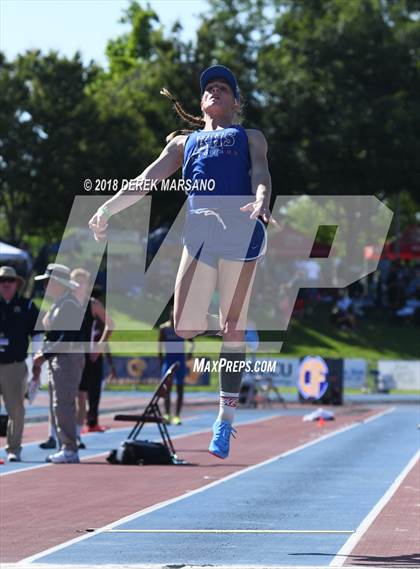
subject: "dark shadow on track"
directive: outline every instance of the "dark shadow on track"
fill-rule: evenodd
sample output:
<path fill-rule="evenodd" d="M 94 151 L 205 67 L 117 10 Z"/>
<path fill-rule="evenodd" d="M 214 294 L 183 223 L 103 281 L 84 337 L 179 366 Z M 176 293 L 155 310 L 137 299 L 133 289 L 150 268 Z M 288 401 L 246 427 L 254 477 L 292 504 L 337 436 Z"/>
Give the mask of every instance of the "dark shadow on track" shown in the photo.
<path fill-rule="evenodd" d="M 205 449 L 178 449 L 177 447 L 177 454 L 182 453 L 180 452 L 191 453 L 199 453 L 208 454 L 208 451 Z"/>
<path fill-rule="evenodd" d="M 46 464 L 48 463 L 44 460 L 46 459 L 40 460 L 34 460 L 22 459 L 22 460 L 18 462 L 10 463 L 6 461 L 5 464 L 24 465 L 30 466 L 31 465 L 39 465 Z M 16 469 L 12 471 L 15 472 L 25 471 L 25 469 Z"/>
<path fill-rule="evenodd" d="M 415 553 L 411 554 L 394 556 L 373 556 L 351 555 L 341 556 L 347 558 L 347 562 L 343 566 L 344 569 L 347 567 L 370 566 L 382 569 L 395 568 L 400 568 L 405 569 L 415 567 L 420 567 L 420 553 Z M 305 553 L 289 553 L 290 556 L 337 556 L 333 553 L 312 553 L 309 552 Z"/>
<path fill-rule="evenodd" d="M 188 462 L 184 464 L 174 465 L 169 464 L 165 465 L 155 465 L 151 464 L 145 465 L 134 465 L 122 464 L 110 465 L 113 467 L 136 467 L 140 466 L 144 468 L 152 467 L 171 468 L 174 466 L 193 467 L 197 467 L 208 468 L 210 469 L 224 467 L 247 468 L 251 465 L 245 464 L 227 463 L 220 459 L 214 459 L 216 460 L 220 460 L 220 463 L 212 464 L 204 464 Z M 101 461 L 95 461 L 88 458 L 82 460 L 80 464 L 87 466 L 100 466 L 109 465 L 104 458 L 103 462 Z"/>
<path fill-rule="evenodd" d="M 352 555 L 348 556 L 349 562 L 344 566 L 357 566 L 359 565 L 364 566 L 368 565 L 374 567 L 384 568 L 393 567 L 397 568 L 420 567 L 420 553 L 413 553 L 413 554 L 394 556 L 383 557 L 381 556 L 362 556 Z"/>
<path fill-rule="evenodd" d="M 140 468 L 138 467 L 145 468 L 155 467 L 164 468 L 168 468 L 168 467 L 172 468 L 175 466 L 190 467 L 194 467 L 203 466 L 199 464 L 187 462 L 188 463 L 173 465 L 175 464 L 167 464 L 163 465 L 153 464 L 142 465 L 132 464 L 111 464 L 112 468 L 121 467 L 125 468 L 129 467 Z M 87 459 L 80 463 L 86 466 L 99 466 L 110 465 L 105 459 L 103 462 L 95 461 L 89 461 Z"/>

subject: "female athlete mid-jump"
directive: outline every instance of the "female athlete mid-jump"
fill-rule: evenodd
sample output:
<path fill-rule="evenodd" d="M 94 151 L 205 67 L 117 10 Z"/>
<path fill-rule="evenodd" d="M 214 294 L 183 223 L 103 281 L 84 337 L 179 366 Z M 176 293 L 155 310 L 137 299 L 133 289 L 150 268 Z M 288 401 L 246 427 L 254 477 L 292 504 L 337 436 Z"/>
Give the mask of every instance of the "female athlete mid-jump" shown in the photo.
<path fill-rule="evenodd" d="M 240 95 L 235 75 L 223 65 L 215 65 L 205 70 L 200 77 L 202 117 L 195 117 L 185 112 L 179 102 L 165 89 L 161 93 L 171 99 L 177 112 L 183 119 L 200 128 L 188 134 L 170 135 L 166 146 L 159 157 L 136 178 L 138 189 L 147 180 L 161 181 L 170 176 L 182 165 L 184 181 L 215 180 L 211 189 L 195 190 L 193 182 L 188 193 L 188 208 L 183 237 L 184 246 L 176 281 L 174 299 L 174 321 L 176 334 L 184 339 L 214 330 L 224 337 L 220 358 L 220 411 L 214 426 L 209 451 L 220 458 L 228 457 L 230 437 L 234 431 L 232 424 L 238 401 L 245 356 L 244 338 L 249 301 L 257 263 L 264 254 L 266 243 L 265 225 L 269 220 L 269 206 L 271 183 L 267 160 L 267 142 L 259 130 L 245 129 L 236 123 L 240 109 Z M 135 193 L 122 190 L 99 208 L 88 224 L 97 240 L 105 238 L 109 218 L 138 201 L 147 192 L 140 189 Z M 207 313 L 216 286 L 218 286 L 220 305 L 218 322 Z"/>

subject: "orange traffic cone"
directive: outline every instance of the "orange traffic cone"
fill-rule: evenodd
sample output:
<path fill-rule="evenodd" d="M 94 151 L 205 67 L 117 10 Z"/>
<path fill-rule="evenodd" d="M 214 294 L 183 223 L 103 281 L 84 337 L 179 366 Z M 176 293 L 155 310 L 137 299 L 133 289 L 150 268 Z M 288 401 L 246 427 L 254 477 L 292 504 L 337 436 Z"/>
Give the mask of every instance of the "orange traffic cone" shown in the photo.
<path fill-rule="evenodd" d="M 318 425 L 316 425 L 320 428 L 322 428 L 324 426 L 325 422 L 324 418 L 321 416 L 318 421 Z"/>

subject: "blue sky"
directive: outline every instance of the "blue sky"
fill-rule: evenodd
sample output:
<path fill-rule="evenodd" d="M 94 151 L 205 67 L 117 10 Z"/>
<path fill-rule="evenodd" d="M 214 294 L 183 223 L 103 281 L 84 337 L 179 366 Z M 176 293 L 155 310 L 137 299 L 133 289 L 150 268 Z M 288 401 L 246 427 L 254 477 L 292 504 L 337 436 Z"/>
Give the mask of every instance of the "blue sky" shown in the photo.
<path fill-rule="evenodd" d="M 39 48 L 44 52 L 54 49 L 68 56 L 72 56 L 79 49 L 86 63 L 92 59 L 104 65 L 106 61 L 104 53 L 107 40 L 121 34 L 128 28 L 118 22 L 124 9 L 128 4 L 128 0 L 0 0 L 0 49 L 5 52 L 8 59 L 13 59 L 17 54 L 29 49 Z M 184 28 L 183 39 L 193 39 L 198 23 L 197 15 L 208 8 L 206 0 L 149 0 L 150 5 L 158 14 L 163 25 L 167 28 L 179 17 Z M 146 2 L 140 2 L 143 6 Z"/>

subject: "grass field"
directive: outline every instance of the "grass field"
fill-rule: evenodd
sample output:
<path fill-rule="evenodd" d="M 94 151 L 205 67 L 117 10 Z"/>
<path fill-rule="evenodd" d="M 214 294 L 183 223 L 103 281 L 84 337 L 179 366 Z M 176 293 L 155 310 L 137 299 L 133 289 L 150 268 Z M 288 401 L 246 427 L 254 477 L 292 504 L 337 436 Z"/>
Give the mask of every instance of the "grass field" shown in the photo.
<path fill-rule="evenodd" d="M 386 315 L 373 312 L 363 319 L 359 319 L 356 331 L 342 331 L 331 324 L 329 318 L 331 307 L 327 305 L 318 305 L 311 316 L 306 316 L 302 320 L 292 319 L 287 331 L 274 333 L 264 332 L 260 334 L 262 340 L 270 340 L 283 341 L 281 356 L 303 357 L 309 355 L 318 355 L 322 357 L 343 358 L 363 358 L 367 360 L 369 369 L 376 369 L 378 359 L 418 359 L 419 355 L 418 342 L 418 331 L 414 326 L 392 322 Z M 112 338 L 115 341 L 135 341 L 142 340 L 156 343 L 157 347 L 158 330 L 154 330 L 147 332 L 123 331 L 115 331 Z M 206 355 L 204 351 L 200 350 L 200 343 L 213 341 L 209 338 L 196 338 L 195 354 Z M 216 375 L 212 373 L 210 386 L 204 390 L 213 390 L 217 387 L 218 381 Z M 118 318 L 129 319 L 126 314 L 119 314 Z M 190 388 L 203 391 L 203 387 Z M 220 340 L 212 340 L 220 344 Z"/>
<path fill-rule="evenodd" d="M 309 355 L 318 355 L 322 357 L 351 358 L 365 358 L 372 365 L 379 359 L 419 359 L 418 328 L 411 325 L 393 322 L 386 314 L 378 312 L 372 312 L 363 319 L 358 320 L 357 329 L 353 331 L 342 331 L 330 323 L 329 318 L 331 306 L 323 304 L 316 306 L 314 312 L 300 320 L 292 318 L 287 331 L 279 332 L 264 332 L 260 334 L 261 340 L 283 341 L 281 355 L 287 356 L 302 357 Z M 125 342 L 129 343 L 142 341 L 155 343 L 157 352 L 158 329 L 138 331 L 134 329 L 137 324 L 130 315 L 132 311 L 129 302 L 124 307 L 117 310 L 112 310 L 112 314 L 120 329 L 114 331 L 112 336 L 111 343 Z M 206 354 L 200 348 L 200 343 L 207 342 L 221 343 L 219 339 L 205 338 L 195 338 L 196 352 Z M 113 355 L 128 355 L 128 353 L 120 353 L 114 349 Z M 133 350 L 129 355 L 141 355 Z M 36 298 L 36 302 L 39 307 L 42 301 Z"/>
<path fill-rule="evenodd" d="M 306 317 L 301 321 L 293 320 L 287 332 L 282 335 L 284 343 L 282 351 L 283 355 L 303 356 L 315 353 L 323 357 L 364 358 L 371 362 L 380 359 L 418 359 L 419 355 L 418 330 L 415 326 L 392 322 L 386 314 L 373 312 L 364 319 L 359 319 L 356 331 L 340 331 L 329 322 L 330 307 L 325 305 L 317 306 L 311 317 Z"/>
<path fill-rule="evenodd" d="M 385 316 L 380 314 L 372 313 L 364 319 L 359 319 L 356 331 L 343 331 L 338 329 L 329 322 L 330 309 L 329 305 L 318 305 L 312 315 L 305 317 L 301 320 L 293 319 L 287 331 L 274 333 L 264 332 L 260 335 L 262 340 L 272 340 L 283 341 L 282 355 L 289 356 L 302 357 L 310 354 L 324 357 L 363 358 L 373 362 L 379 359 L 417 359 L 419 355 L 418 330 L 414 326 L 395 323 Z M 111 339 L 116 342 L 122 341 L 127 342 L 140 340 L 157 342 L 158 329 L 150 331 L 138 332 L 134 330 L 116 330 Z M 117 318 L 119 323 L 126 321 L 131 328 L 134 324 L 127 313 L 118 313 Z M 196 338 L 196 350 L 198 351 L 202 339 Z M 209 342 L 210 338 L 206 338 L 204 342 Z"/>
<path fill-rule="evenodd" d="M 369 369 L 376 369 L 378 359 L 419 359 L 418 329 L 412 325 L 394 322 L 384 313 L 372 312 L 363 319 L 358 320 L 357 329 L 353 331 L 343 331 L 331 324 L 329 317 L 332 306 L 321 304 L 316 306 L 314 312 L 300 320 L 293 318 L 287 331 L 279 332 L 264 332 L 260 334 L 261 340 L 283 342 L 281 356 L 303 357 L 309 355 L 318 355 L 322 357 L 343 358 L 363 358 L 367 360 Z M 148 355 L 157 355 L 158 329 L 138 331 L 134 329 L 136 322 L 130 317 L 132 300 L 118 310 L 113 310 L 112 314 L 120 327 L 126 329 L 114 330 L 111 341 L 111 348 L 114 355 L 142 356 L 137 350 L 120 352 L 112 344 L 122 342 L 129 344 L 143 341 L 154 345 L 154 352 Z M 207 355 L 199 344 L 213 342 L 220 346 L 220 339 L 204 338 L 195 338 L 195 354 L 200 355 Z M 217 385 L 217 377 L 212 374 L 211 384 L 207 389 L 213 390 Z"/>

